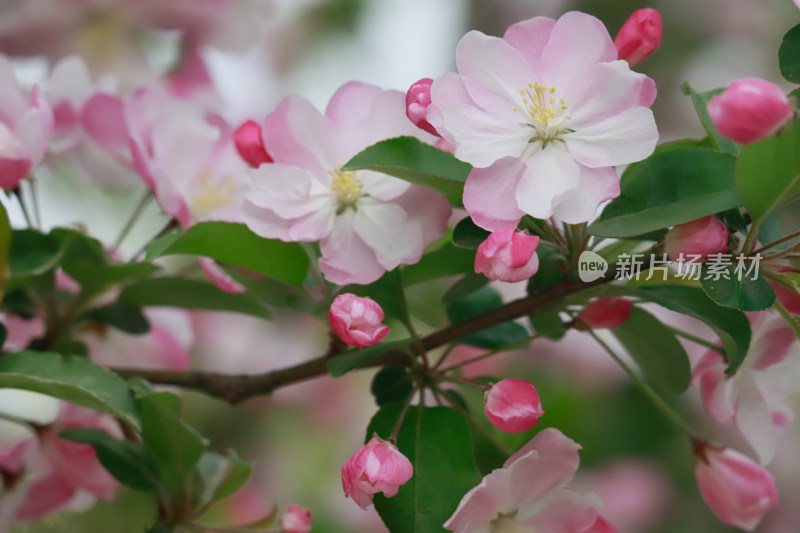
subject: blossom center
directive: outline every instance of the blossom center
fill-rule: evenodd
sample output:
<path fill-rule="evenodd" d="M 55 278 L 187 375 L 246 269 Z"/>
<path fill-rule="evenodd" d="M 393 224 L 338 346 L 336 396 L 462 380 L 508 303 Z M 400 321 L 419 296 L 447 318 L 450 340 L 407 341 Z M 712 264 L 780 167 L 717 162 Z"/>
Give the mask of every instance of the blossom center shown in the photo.
<path fill-rule="evenodd" d="M 513 513 L 505 514 L 500 513 L 496 519 L 491 522 L 492 526 L 491 533 L 534 533 L 531 529 L 517 522 L 514 518 L 518 512 L 514 511 Z"/>
<path fill-rule="evenodd" d="M 346 209 L 350 207 L 355 207 L 358 200 L 363 194 L 362 189 L 362 182 L 356 175 L 356 171 L 343 171 L 337 168 L 330 172 L 332 178 L 331 183 L 331 190 L 336 194 L 340 209 Z"/>
<path fill-rule="evenodd" d="M 199 175 L 196 187 L 190 205 L 190 209 L 193 215 L 212 212 L 230 206 L 234 204 L 237 189 L 231 176 L 225 175 L 217 179 L 212 179 L 213 172 L 208 168 Z"/>
<path fill-rule="evenodd" d="M 545 145 L 550 141 L 556 139 L 562 134 L 567 132 L 565 125 L 572 117 L 567 113 L 568 107 L 565 102 L 564 98 L 558 98 L 556 94 L 556 88 L 535 82 L 528 84 L 527 88 L 519 90 L 522 102 L 522 108 L 514 106 L 514 111 L 521 111 L 525 117 L 526 122 L 533 128 L 534 132 L 530 142 L 540 141 Z"/>

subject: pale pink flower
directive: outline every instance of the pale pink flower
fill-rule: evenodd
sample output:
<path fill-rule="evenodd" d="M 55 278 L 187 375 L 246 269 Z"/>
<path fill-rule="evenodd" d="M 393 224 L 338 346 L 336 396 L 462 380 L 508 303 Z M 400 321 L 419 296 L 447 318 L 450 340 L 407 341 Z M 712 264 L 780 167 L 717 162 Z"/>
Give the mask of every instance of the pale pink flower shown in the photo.
<path fill-rule="evenodd" d="M 512 228 L 525 213 L 541 219 L 556 216 L 569 224 L 587 221 L 595 215 L 599 203 L 619 195 L 619 178 L 613 166 L 639 161 L 651 154 L 659 137 L 650 107 L 656 95 L 655 83 L 646 76 L 632 72 L 626 62 L 617 60 L 617 50 L 605 27 L 596 18 L 579 12 L 570 12 L 555 20 L 539 16 L 510 26 L 501 40 L 472 30 L 460 40 L 456 54 L 457 73 L 446 73 L 433 83 L 428 118 L 439 133 L 455 147 L 455 156 L 474 166 L 467 179 L 462 201 L 476 224 L 491 231 Z"/>
<path fill-rule="evenodd" d="M 32 341 L 43 336 L 46 330 L 46 326 L 44 320 L 39 316 L 35 316 L 28 319 L 9 313 L 3 313 L 0 317 L 0 321 L 5 327 L 8 334 L 3 346 L 7 351 L 17 351 L 25 349 L 29 346 Z"/>
<path fill-rule="evenodd" d="M 539 532 L 544 533 L 616 533 L 615 529 L 603 519 L 598 510 L 601 504 L 600 499 L 594 494 L 579 494 L 566 487 L 577 470 L 579 462 L 578 451 L 581 447 L 554 428 L 546 428 L 504 463 L 503 468 L 496 469 L 484 477 L 480 484 L 468 492 L 462 499 L 454 514 L 445 522 L 444 527 L 457 533 Z"/>
<path fill-rule="evenodd" d="M 311 511 L 291 503 L 287 508 L 280 522 L 281 528 L 287 533 L 309 533 L 311 529 L 312 517 Z"/>
<path fill-rule="evenodd" d="M 720 353 L 709 350 L 693 368 L 693 380 L 699 387 L 706 410 L 715 421 L 725 424 L 733 424 L 757 455 L 762 464 L 768 464 L 773 458 L 779 435 L 790 425 L 793 419 L 792 410 L 783 402 L 800 392 L 800 343 L 792 330 L 778 313 L 762 312 L 749 315 L 754 329 L 750 349 L 742 364 L 732 376 L 724 372 L 727 366 Z"/>
<path fill-rule="evenodd" d="M 361 348 L 375 344 L 385 338 L 390 333 L 390 328 L 382 324 L 384 313 L 380 305 L 370 298 L 357 296 L 351 293 L 342 293 L 335 298 L 329 310 L 329 318 L 332 329 L 344 343 Z"/>
<path fill-rule="evenodd" d="M 496 428 L 504 432 L 510 433 L 526 431 L 536 426 L 544 413 L 538 393 L 534 385 L 528 381 L 517 379 L 505 379 L 486 387 L 483 394 L 485 412 L 492 423 Z"/>
<path fill-rule="evenodd" d="M 368 443 L 354 454 L 342 467 L 342 479 L 344 492 L 346 497 L 351 497 L 361 508 L 366 509 L 372 504 L 374 494 L 382 492 L 386 498 L 396 496 L 400 486 L 410 480 L 413 474 L 413 467 L 409 460 L 390 442 L 373 437 Z"/>
<path fill-rule="evenodd" d="M 488 279 L 506 282 L 518 282 L 528 279 L 538 271 L 539 261 L 536 251 L 540 237 L 516 231 L 515 227 L 507 229 L 493 232 L 477 249 L 474 267 L 475 273 L 483 273 Z"/>
<path fill-rule="evenodd" d="M 785 308 L 791 313 L 795 315 L 800 315 L 800 293 L 793 289 L 791 289 L 776 281 L 770 279 L 769 282 L 775 292 L 776 297 Z"/>
<path fill-rule="evenodd" d="M 748 531 L 754 531 L 765 515 L 778 504 L 778 496 L 773 477 L 768 471 L 746 456 L 729 448 L 718 448 L 704 442 L 699 441 L 695 443 L 695 472 L 699 489 L 703 498 L 715 515 L 725 524 Z"/>
<path fill-rule="evenodd" d="M 234 140 L 237 151 L 242 158 L 253 168 L 257 168 L 263 163 L 271 163 L 272 159 L 266 150 L 262 136 L 261 126 L 256 122 L 252 120 L 248 120 L 237 128 L 234 134 Z"/>
<path fill-rule="evenodd" d="M 427 244 L 444 234 L 451 209 L 445 198 L 436 192 L 380 173 L 368 171 L 342 171 L 341 166 L 361 150 L 381 140 L 403 135 L 424 136 L 404 115 L 404 95 L 398 91 L 384 91 L 374 86 L 353 82 L 342 86 L 332 98 L 324 115 L 303 98 L 291 97 L 284 99 L 263 123 L 263 139 L 275 162 L 249 171 L 251 186 L 244 202 L 242 217 L 251 230 L 264 237 L 292 241 L 319 241 L 321 251 L 320 268 L 326 279 L 337 284 L 370 283 L 399 265 L 417 263 Z"/>
<path fill-rule="evenodd" d="M 791 104 L 781 88 L 772 82 L 757 78 L 744 78 L 734 82 L 720 94 L 712 96 L 707 106 L 709 117 L 721 135 L 743 144 L 749 144 L 774 134 L 791 119 L 794 114 Z"/>
<path fill-rule="evenodd" d="M 618 58 L 626 61 L 632 66 L 640 62 L 647 57 L 660 46 L 662 35 L 662 21 L 659 13 L 653 8 L 644 8 L 633 12 L 629 18 L 624 24 L 615 38 L 614 43 L 618 51 Z"/>
<path fill-rule="evenodd" d="M 584 307 L 578 316 L 580 320 L 593 329 L 611 328 L 615 328 L 620 326 L 626 322 L 630 315 L 632 307 L 631 301 L 621 297 L 601 297 L 594 300 Z"/>
<path fill-rule="evenodd" d="M 42 161 L 53 129 L 53 115 L 49 104 L 42 96 L 38 88 L 34 87 L 28 100 L 19 88 L 12 63 L 0 53 L 0 188 L 13 189 Z"/>
<path fill-rule="evenodd" d="M 706 262 L 709 255 L 721 253 L 727 251 L 728 233 L 726 226 L 712 215 L 674 226 L 664 238 L 664 250 L 672 261 L 684 261 L 699 255 L 698 262 Z"/>
<path fill-rule="evenodd" d="M 428 121 L 428 108 L 431 103 L 431 87 L 434 81 L 430 78 L 423 78 L 412 84 L 406 94 L 406 114 L 413 124 L 434 136 L 440 136 L 436 130 Z"/>

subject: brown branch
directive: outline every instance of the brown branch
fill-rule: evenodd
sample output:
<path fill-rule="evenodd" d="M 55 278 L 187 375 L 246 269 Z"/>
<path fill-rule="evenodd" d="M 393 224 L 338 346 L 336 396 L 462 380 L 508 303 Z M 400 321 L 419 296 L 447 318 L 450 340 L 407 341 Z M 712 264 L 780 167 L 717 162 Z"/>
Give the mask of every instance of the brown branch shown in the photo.
<path fill-rule="evenodd" d="M 280 387 L 318 377 L 327 374 L 326 366 L 328 359 L 343 350 L 333 343 L 331 349 L 325 354 L 309 361 L 293 366 L 260 374 L 242 374 L 236 375 L 202 371 L 167 371 L 112 368 L 124 378 L 139 376 L 153 383 L 177 386 L 200 391 L 233 404 L 261 395 L 268 395 Z M 431 350 L 486 328 L 530 314 L 563 297 L 612 280 L 615 272 L 612 264 L 604 277 L 590 283 L 567 281 L 519 299 L 467 320 L 441 329 L 422 338 L 419 343 L 425 351 Z M 409 365 L 409 357 L 403 351 L 393 350 L 382 354 L 368 362 L 362 368 L 383 366 L 389 364 Z"/>

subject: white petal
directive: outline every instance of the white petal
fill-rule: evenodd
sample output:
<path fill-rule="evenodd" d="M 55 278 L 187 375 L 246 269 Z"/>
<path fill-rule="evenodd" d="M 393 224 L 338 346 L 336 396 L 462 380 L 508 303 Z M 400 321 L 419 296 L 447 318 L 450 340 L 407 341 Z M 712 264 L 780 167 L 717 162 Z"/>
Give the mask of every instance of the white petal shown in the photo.
<path fill-rule="evenodd" d="M 619 176 L 613 167 L 604 167 L 593 169 L 580 165 L 580 177 L 579 186 L 557 197 L 553 210 L 555 216 L 564 222 L 573 224 L 590 221 L 594 216 L 600 204 L 619 195 Z"/>
<path fill-rule="evenodd" d="M 379 202 L 369 198 L 364 198 L 359 203 L 353 222 L 353 229 L 374 252 L 379 263 L 385 270 L 390 270 L 401 264 L 410 264 L 419 261 L 424 248 L 422 231 L 418 223 L 408 219 L 406 212 L 395 204 Z"/>
<path fill-rule="evenodd" d="M 505 157 L 520 157 L 524 152 L 533 133 L 533 129 L 517 120 L 511 120 L 499 117 L 483 111 L 476 107 L 465 104 L 450 104 L 442 106 L 443 124 L 454 140 L 456 148 L 455 153 L 456 157 L 477 167 L 484 168 Z"/>
<path fill-rule="evenodd" d="M 536 218 L 544 219 L 553 215 L 554 202 L 557 197 L 579 186 L 580 168 L 566 151 L 557 144 L 550 144 L 527 160 L 526 167 L 516 191 L 517 204 L 521 210 Z"/>
<path fill-rule="evenodd" d="M 632 107 L 602 121 L 566 134 L 563 138 L 572 157 L 581 164 L 592 168 L 625 164 L 642 160 L 652 153 L 658 139 L 658 133 L 651 110 L 643 107 Z"/>

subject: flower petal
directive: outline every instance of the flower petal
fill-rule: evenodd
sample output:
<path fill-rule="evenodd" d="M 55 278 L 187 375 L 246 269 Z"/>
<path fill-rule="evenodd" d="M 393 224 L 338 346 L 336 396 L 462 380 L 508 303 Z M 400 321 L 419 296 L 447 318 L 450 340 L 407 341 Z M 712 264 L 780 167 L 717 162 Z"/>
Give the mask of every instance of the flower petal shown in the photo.
<path fill-rule="evenodd" d="M 588 221 L 592 219 L 596 213 L 599 205 L 607 200 L 617 197 L 620 193 L 619 176 L 613 167 L 602 167 L 593 169 L 580 165 L 579 186 L 557 197 L 553 210 L 555 217 L 567 223 L 574 224 Z"/>
<path fill-rule="evenodd" d="M 580 174 L 580 167 L 575 162 L 567 151 L 557 144 L 551 145 L 535 154 L 527 160 L 525 169 L 516 191 L 516 202 L 520 209 L 533 217 L 543 219 L 552 216 L 557 197 L 579 186 Z"/>
<path fill-rule="evenodd" d="M 563 136 L 570 154 L 577 162 L 592 168 L 625 164 L 642 160 L 652 153 L 658 139 L 658 133 L 651 109 L 637 106 L 625 110 L 598 123 L 592 124 Z"/>
<path fill-rule="evenodd" d="M 470 216 L 477 225 L 490 231 L 498 231 L 515 227 L 525 213 L 517 207 L 516 193 L 523 167 L 523 162 L 515 158 L 503 158 L 487 168 L 472 168 L 465 183 L 463 199 L 464 205 Z"/>
<path fill-rule="evenodd" d="M 466 104 L 448 104 L 441 107 L 444 129 L 448 131 L 456 147 L 455 152 L 456 157 L 477 167 L 484 168 L 505 157 L 520 157 L 524 152 L 532 135 L 533 130 L 520 122 L 518 115 L 511 120 Z"/>
<path fill-rule="evenodd" d="M 328 281 L 342 286 L 350 283 L 367 284 L 377 280 L 386 270 L 378 263 L 373 250 L 354 232 L 354 223 L 355 213 L 351 208 L 336 217 L 330 236 L 320 242 L 322 256 L 319 261 L 320 269 Z"/>
<path fill-rule="evenodd" d="M 356 233 L 374 252 L 378 262 L 386 270 L 390 270 L 401 264 L 411 264 L 419 261 L 424 249 L 424 244 L 421 228 L 414 221 L 409 219 L 406 212 L 400 207 L 394 204 L 379 202 L 369 197 L 359 200 L 358 209 L 353 220 L 353 228 Z"/>

